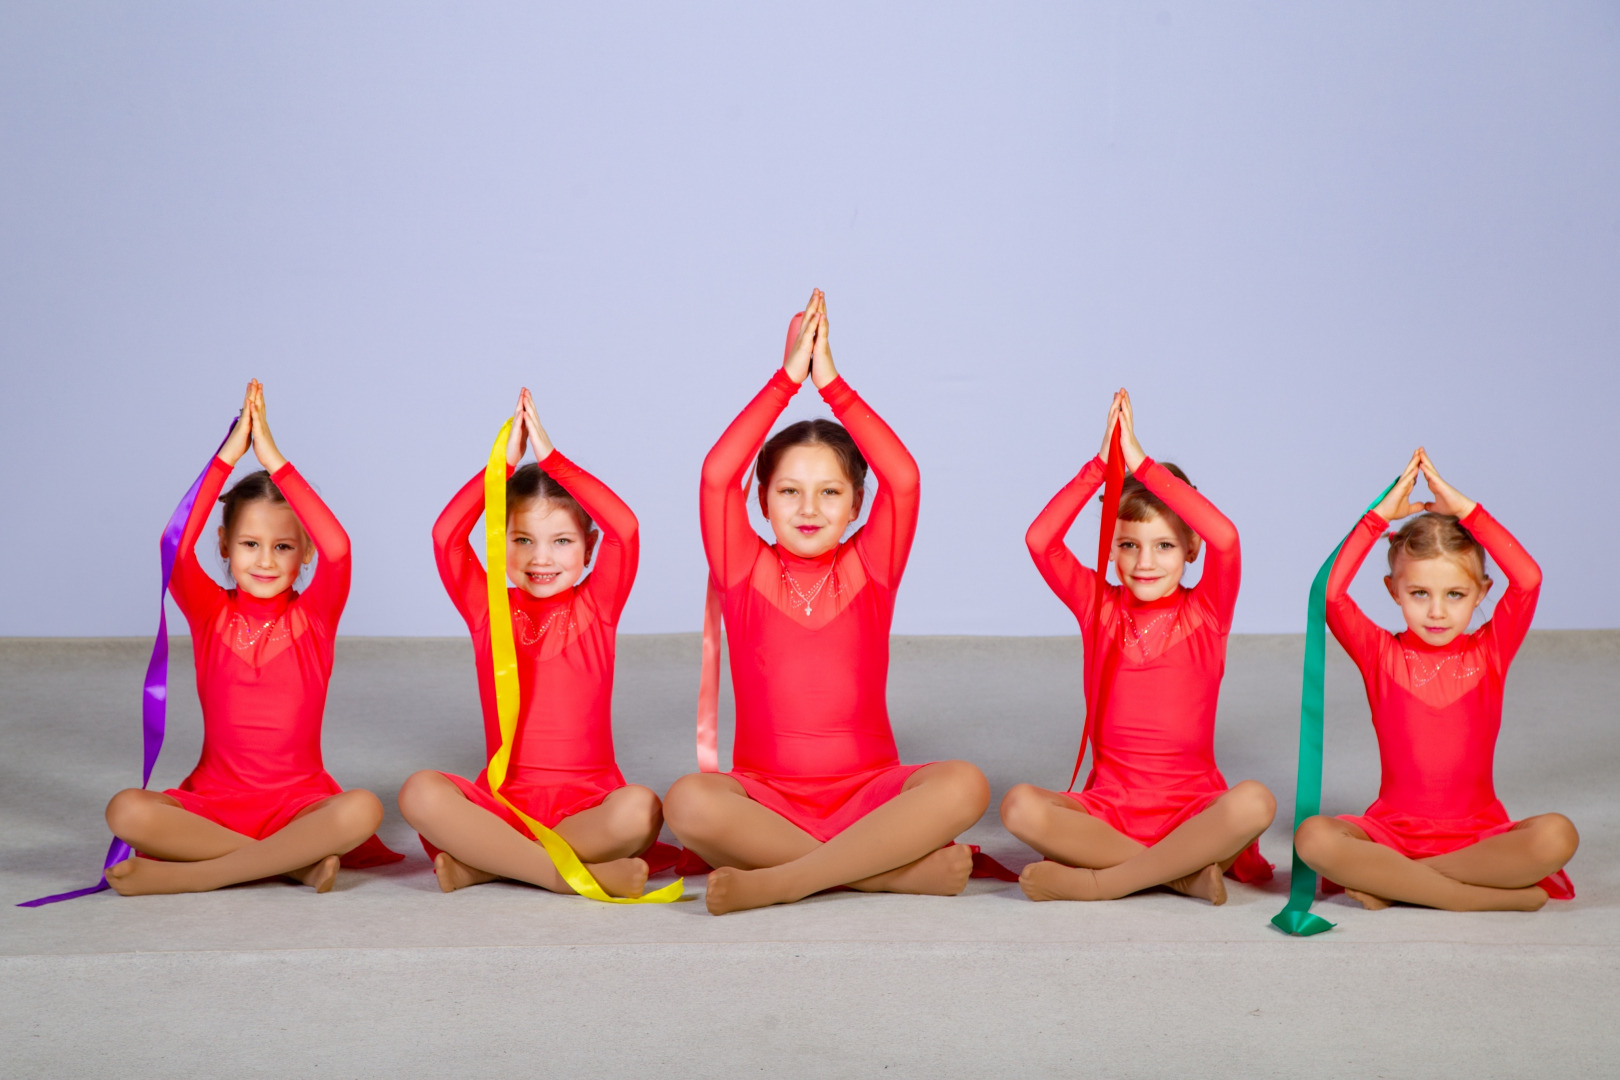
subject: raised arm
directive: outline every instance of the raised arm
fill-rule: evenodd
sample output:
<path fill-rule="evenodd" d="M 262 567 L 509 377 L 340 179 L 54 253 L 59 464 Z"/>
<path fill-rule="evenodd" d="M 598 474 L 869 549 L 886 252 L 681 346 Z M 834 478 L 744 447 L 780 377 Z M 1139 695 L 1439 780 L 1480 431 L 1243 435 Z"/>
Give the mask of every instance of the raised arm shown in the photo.
<path fill-rule="evenodd" d="M 469 627 L 476 631 L 487 622 L 488 602 L 485 568 L 474 551 L 469 535 L 472 528 L 484 511 L 484 471 L 480 470 L 455 494 L 436 520 L 432 532 L 436 563 L 441 580 L 451 600 Z"/>
<path fill-rule="evenodd" d="M 1034 563 L 1049 587 L 1079 619 L 1089 621 L 1093 615 L 1096 589 L 1101 581 L 1097 572 L 1084 566 L 1066 544 L 1065 538 L 1082 509 L 1102 485 L 1105 475 L 1103 459 L 1099 456 L 1088 461 L 1074 478 L 1051 499 L 1026 532 L 1026 544 Z"/>
<path fill-rule="evenodd" d="M 635 513 L 606 485 L 553 448 L 539 463 L 541 468 L 574 496 L 601 532 L 592 572 L 585 582 L 606 622 L 616 623 L 634 585 L 639 563 L 639 525 Z"/>
<path fill-rule="evenodd" d="M 1133 473 L 1148 490 L 1157 496 L 1202 539 L 1205 551 L 1205 568 L 1195 591 L 1212 604 L 1223 628 L 1230 629 L 1241 579 L 1241 556 L 1239 536 L 1236 527 L 1209 500 L 1150 457 L 1144 457 Z"/>
<path fill-rule="evenodd" d="M 871 469 L 879 487 L 871 501 L 865 525 L 858 531 L 857 540 L 867 568 L 887 587 L 893 587 L 901 579 L 915 536 L 920 500 L 920 475 L 916 462 L 897 435 L 842 378 L 836 376 L 820 389 L 823 398 L 851 435 Z"/>
<path fill-rule="evenodd" d="M 347 601 L 351 579 L 351 555 L 349 537 L 332 512 L 279 450 L 268 424 L 262 383 L 255 380 L 250 384 L 247 414 L 251 421 L 251 434 L 254 453 L 294 512 L 314 545 L 319 558 L 313 578 L 300 599 L 307 613 L 321 616 L 334 631 Z"/>
<path fill-rule="evenodd" d="M 768 432 L 800 387 L 784 368 L 778 370 L 725 431 L 703 462 L 700 489 L 700 522 L 704 547 L 712 577 L 723 587 L 731 587 L 748 574 L 762 542 L 749 520 L 743 480 Z"/>
<path fill-rule="evenodd" d="M 1482 545 L 1508 578 L 1508 587 L 1498 602 L 1490 619 L 1481 632 L 1495 649 L 1500 671 L 1503 675 L 1528 633 L 1539 598 L 1542 574 L 1538 564 L 1507 530 L 1477 503 L 1465 497 L 1442 478 L 1425 450 L 1419 450 L 1420 467 L 1434 499 L 1423 506 L 1430 511 L 1456 516 L 1463 527 Z"/>
<path fill-rule="evenodd" d="M 1379 654 L 1379 648 L 1390 635 L 1365 615 L 1349 594 L 1350 586 L 1372 547 L 1386 532 L 1390 522 L 1421 511 L 1424 507 L 1409 501 L 1419 469 L 1419 452 L 1415 450 L 1403 473 L 1379 505 L 1366 513 L 1342 543 L 1329 575 L 1326 591 L 1326 620 L 1331 631 L 1365 674 Z"/>
<path fill-rule="evenodd" d="M 198 542 L 225 484 L 232 472 L 233 465 L 217 455 L 210 461 L 181 535 L 168 590 L 193 627 L 200 620 L 206 620 L 224 599 L 225 591 L 200 565 L 196 550 Z"/>

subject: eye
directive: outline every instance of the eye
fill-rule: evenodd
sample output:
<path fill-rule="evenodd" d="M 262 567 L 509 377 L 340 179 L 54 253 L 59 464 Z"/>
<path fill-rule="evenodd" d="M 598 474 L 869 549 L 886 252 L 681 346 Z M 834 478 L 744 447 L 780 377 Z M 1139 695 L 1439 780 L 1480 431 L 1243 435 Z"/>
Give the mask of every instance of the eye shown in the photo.
<path fill-rule="evenodd" d="M 1137 546 L 1135 542 L 1127 540 L 1125 541 L 1120 541 L 1118 547 L 1122 550 L 1134 550 Z"/>
<path fill-rule="evenodd" d="M 238 542 L 242 546 L 250 549 L 255 548 L 258 546 L 257 542 L 252 540 L 242 540 Z"/>
<path fill-rule="evenodd" d="M 1177 547 L 1173 542 L 1167 541 L 1162 541 L 1157 545 L 1159 550 L 1164 551 L 1169 551 L 1173 550 Z"/>
<path fill-rule="evenodd" d="M 279 552 L 289 552 L 294 550 L 293 545 L 283 542 L 276 545 L 276 550 Z"/>
<path fill-rule="evenodd" d="M 573 543 L 573 538 L 561 537 L 554 542 L 559 546 L 565 546 Z"/>
<path fill-rule="evenodd" d="M 782 486 L 777 489 L 778 495 L 789 496 L 794 495 L 798 493 L 798 488 L 791 486 Z"/>
<path fill-rule="evenodd" d="M 517 537 L 513 539 L 513 543 L 520 546 L 524 546 L 530 544 L 530 539 L 527 537 Z"/>
<path fill-rule="evenodd" d="M 823 494 L 830 497 L 839 497 L 842 493 L 842 489 L 835 487 L 830 487 L 823 489 Z"/>
<path fill-rule="evenodd" d="M 1410 595 L 1416 598 L 1426 598 L 1428 595 L 1428 591 L 1424 589 L 1412 589 Z"/>
<path fill-rule="evenodd" d="M 1459 590 L 1452 590 L 1447 593 L 1447 598 L 1451 600 L 1460 600 L 1464 598 L 1466 594 Z"/>

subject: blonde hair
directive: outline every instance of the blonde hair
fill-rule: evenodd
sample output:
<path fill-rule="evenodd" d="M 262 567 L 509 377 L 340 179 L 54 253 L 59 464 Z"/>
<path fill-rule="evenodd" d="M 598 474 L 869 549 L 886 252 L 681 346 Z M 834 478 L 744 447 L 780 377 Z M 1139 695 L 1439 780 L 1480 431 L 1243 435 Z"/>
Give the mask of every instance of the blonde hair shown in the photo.
<path fill-rule="evenodd" d="M 1462 565 L 1480 585 L 1488 581 L 1484 547 L 1462 526 L 1456 516 L 1425 512 L 1414 518 L 1389 537 L 1388 562 L 1391 574 L 1396 573 L 1399 559 L 1424 560 L 1443 557 L 1450 558 Z"/>

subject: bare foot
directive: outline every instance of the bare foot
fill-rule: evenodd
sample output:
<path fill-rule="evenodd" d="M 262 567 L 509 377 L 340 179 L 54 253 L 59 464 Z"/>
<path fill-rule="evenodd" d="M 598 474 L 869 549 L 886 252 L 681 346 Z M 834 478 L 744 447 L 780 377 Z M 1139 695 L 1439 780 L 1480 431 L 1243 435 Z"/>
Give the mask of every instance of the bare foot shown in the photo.
<path fill-rule="evenodd" d="M 435 856 L 433 864 L 434 872 L 442 892 L 449 893 L 465 887 L 497 880 L 497 876 L 467 865 L 457 860 L 446 852 L 441 851 Z"/>
<path fill-rule="evenodd" d="M 972 849 L 966 845 L 953 844 L 937 850 L 913 862 L 859 882 L 851 883 L 850 887 L 860 891 L 926 895 L 953 896 L 961 894 L 970 878 L 973 868 Z"/>
<path fill-rule="evenodd" d="M 711 914 L 718 915 L 792 901 L 794 897 L 783 895 L 773 885 L 770 869 L 746 871 L 730 867 L 721 867 L 711 872 L 706 881 L 705 904 Z"/>
<path fill-rule="evenodd" d="M 332 889 L 340 864 L 340 857 L 334 853 L 306 867 L 288 872 L 286 876 L 311 887 L 319 894 L 327 893 Z"/>
<path fill-rule="evenodd" d="M 198 891 L 183 884 L 181 868 L 191 865 L 184 863 L 173 863 L 136 857 L 132 857 L 105 870 L 104 877 L 112 888 L 124 896 L 163 894 Z"/>
<path fill-rule="evenodd" d="M 1391 901 L 1363 891 L 1345 888 L 1345 895 L 1361 904 L 1366 910 L 1382 910 L 1391 906 Z"/>
<path fill-rule="evenodd" d="M 601 863 L 586 864 L 586 868 L 606 892 L 612 896 L 626 898 L 639 898 L 643 893 L 649 874 L 648 864 L 640 858 L 632 857 Z"/>
<path fill-rule="evenodd" d="M 1020 874 L 1019 883 L 1025 895 L 1033 901 L 1056 900 L 1096 900 L 1102 898 L 1096 882 L 1095 872 L 1091 869 L 1071 867 L 1048 860 L 1028 864 Z"/>
<path fill-rule="evenodd" d="M 1215 906 L 1223 905 L 1228 898 L 1221 869 L 1218 864 L 1211 864 L 1196 873 L 1165 883 L 1167 887 L 1182 894 L 1206 900 Z"/>

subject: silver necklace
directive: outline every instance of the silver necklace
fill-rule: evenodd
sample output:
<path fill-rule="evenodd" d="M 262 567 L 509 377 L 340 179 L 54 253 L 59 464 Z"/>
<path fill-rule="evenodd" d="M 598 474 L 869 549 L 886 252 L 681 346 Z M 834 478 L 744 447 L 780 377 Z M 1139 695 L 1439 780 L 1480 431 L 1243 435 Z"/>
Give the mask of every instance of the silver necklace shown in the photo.
<path fill-rule="evenodd" d="M 805 616 L 811 615 L 813 602 L 828 582 L 836 566 L 836 558 L 821 579 L 815 585 L 808 594 L 804 594 L 783 563 L 782 570 L 783 580 L 789 587 L 799 603 L 803 603 Z"/>

